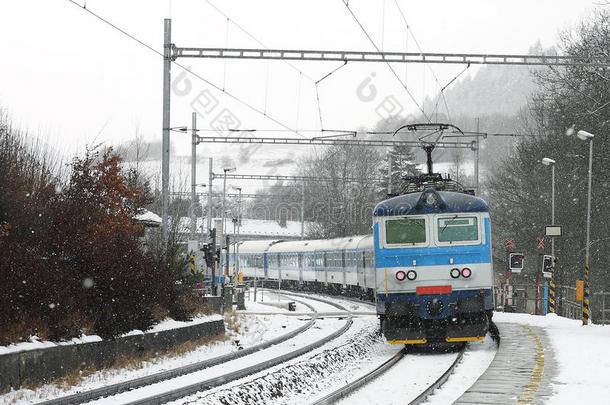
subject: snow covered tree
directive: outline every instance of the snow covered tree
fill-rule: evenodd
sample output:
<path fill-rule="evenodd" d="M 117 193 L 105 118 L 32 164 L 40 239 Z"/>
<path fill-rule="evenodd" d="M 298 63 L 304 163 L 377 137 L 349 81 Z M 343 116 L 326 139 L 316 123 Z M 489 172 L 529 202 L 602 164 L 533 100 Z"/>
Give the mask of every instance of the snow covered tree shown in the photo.
<path fill-rule="evenodd" d="M 381 199 L 385 199 L 389 191 L 388 186 L 388 165 L 392 162 L 391 171 L 392 189 L 390 194 L 397 195 L 405 192 L 407 184 L 405 180 L 405 176 L 410 176 L 417 175 L 421 173 L 415 162 L 415 154 L 410 146 L 395 146 L 388 151 L 384 159 L 381 161 L 379 169 L 379 177 L 385 180 L 379 184 L 379 195 Z"/>

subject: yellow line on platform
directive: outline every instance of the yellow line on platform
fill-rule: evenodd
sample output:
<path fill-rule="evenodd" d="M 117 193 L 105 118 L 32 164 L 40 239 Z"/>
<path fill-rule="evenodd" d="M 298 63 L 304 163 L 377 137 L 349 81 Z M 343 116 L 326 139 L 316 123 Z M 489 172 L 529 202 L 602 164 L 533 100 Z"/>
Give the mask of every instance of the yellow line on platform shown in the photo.
<path fill-rule="evenodd" d="M 544 367 L 544 350 L 538 336 L 527 326 L 522 324 L 521 326 L 525 329 L 535 342 L 536 346 L 536 358 L 534 368 L 529 382 L 526 386 L 517 404 L 528 404 L 532 402 L 538 389 L 543 375 Z"/>

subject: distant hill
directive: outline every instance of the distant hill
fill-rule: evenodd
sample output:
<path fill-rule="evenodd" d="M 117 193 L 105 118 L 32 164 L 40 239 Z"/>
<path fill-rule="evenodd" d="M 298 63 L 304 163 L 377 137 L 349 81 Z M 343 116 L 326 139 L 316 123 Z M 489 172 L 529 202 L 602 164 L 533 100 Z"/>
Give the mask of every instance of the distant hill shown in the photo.
<path fill-rule="evenodd" d="M 527 99 L 535 88 L 530 72 L 530 68 L 525 66 L 511 66 L 496 65 L 482 67 L 473 77 L 469 75 L 445 90 L 445 97 L 451 116 L 479 116 L 499 114 L 506 115 L 512 115 L 516 113 L 527 103 Z M 426 108 L 429 112 L 435 108 L 432 102 L 428 101 Z M 444 104 L 442 98 L 438 105 L 439 112 L 444 110 Z"/>
<path fill-rule="evenodd" d="M 528 66 L 513 66 L 495 65 L 493 66 L 483 66 L 474 76 L 468 75 L 458 81 L 445 90 L 445 98 L 449 108 L 449 112 L 452 117 L 462 116 L 479 117 L 489 115 L 514 115 L 527 103 L 527 99 L 536 88 Z M 427 99 L 424 105 L 425 112 L 432 113 L 437 105 L 437 94 L 433 100 Z M 442 97 L 438 102 L 437 113 L 445 114 L 445 106 Z"/>
<path fill-rule="evenodd" d="M 451 85 L 445 91 L 445 96 L 449 111 L 452 117 L 462 116 L 479 117 L 487 115 L 515 115 L 527 102 L 527 98 L 536 90 L 531 71 L 540 68 L 525 66 L 493 65 L 487 65 L 478 70 L 474 75 L 466 73 L 464 77 Z M 539 43 L 530 48 L 528 54 L 555 54 L 554 48 L 544 50 Z M 432 100 L 426 100 L 425 107 L 426 112 L 432 112 L 437 104 L 437 96 Z M 442 97 L 438 102 L 438 113 L 445 113 L 444 103 Z"/>

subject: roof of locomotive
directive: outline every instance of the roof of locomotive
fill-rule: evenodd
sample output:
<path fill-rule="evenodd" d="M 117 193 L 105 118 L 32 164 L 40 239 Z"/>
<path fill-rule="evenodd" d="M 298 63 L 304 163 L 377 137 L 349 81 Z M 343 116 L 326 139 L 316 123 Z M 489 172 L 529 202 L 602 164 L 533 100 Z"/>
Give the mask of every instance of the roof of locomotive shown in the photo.
<path fill-rule="evenodd" d="M 378 203 L 374 210 L 373 216 L 377 217 L 411 215 L 417 215 L 437 213 L 485 212 L 489 211 L 487 203 L 480 198 L 465 193 L 448 191 L 439 191 L 432 189 L 427 189 L 421 192 L 417 192 L 401 195 Z M 433 206 L 427 206 L 424 202 L 424 196 L 431 192 L 437 195 L 437 203 Z"/>

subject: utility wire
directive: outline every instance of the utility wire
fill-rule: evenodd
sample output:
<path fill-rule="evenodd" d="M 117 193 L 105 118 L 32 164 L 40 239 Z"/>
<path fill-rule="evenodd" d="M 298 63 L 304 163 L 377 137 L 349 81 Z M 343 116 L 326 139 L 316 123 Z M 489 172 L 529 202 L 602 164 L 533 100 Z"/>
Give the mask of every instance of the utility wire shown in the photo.
<path fill-rule="evenodd" d="M 213 3 L 209 0 L 205 0 L 207 4 L 208 4 L 220 14 L 226 18 L 245 34 L 265 49 L 269 49 L 269 47 L 258 39 L 241 25 L 231 18 L 225 13 L 221 10 Z M 296 71 L 308 79 L 312 82 L 316 82 L 313 78 L 302 71 L 289 61 L 285 60 L 283 61 Z"/>
<path fill-rule="evenodd" d="M 408 33 L 410 33 L 420 53 L 424 53 L 408 22 L 404 13 L 398 2 L 398 0 L 394 0 L 397 8 L 406 26 Z M 429 63 L 425 63 L 440 89 L 442 87 L 439 80 Z M 445 108 L 450 122 L 451 121 L 451 117 L 446 99 L 443 90 L 441 90 L 441 94 L 444 102 Z M 436 112 L 436 106 L 435 109 Z"/>
<path fill-rule="evenodd" d="M 385 61 L 387 65 L 393 74 L 400 83 L 411 99 L 429 122 L 431 122 L 430 118 L 425 112 L 412 94 L 408 89 L 405 82 L 404 84 L 389 62 Z M 368 39 L 376 50 L 381 53 L 381 51 L 359 20 L 353 12 L 349 6 L 349 1 L 345 0 L 341 0 L 346 7 L 348 11 Z"/>
<path fill-rule="evenodd" d="M 229 24 L 229 20 L 227 17 L 226 22 L 225 43 L 225 48 L 228 48 L 229 36 L 229 30 L 230 26 Z M 227 63 L 227 59 L 224 60 L 223 79 L 223 83 L 222 87 L 224 91 L 226 88 L 226 81 Z"/>
<path fill-rule="evenodd" d="M 435 107 L 435 112 L 436 110 L 442 94 L 444 100 L 444 90 L 448 87 L 460 76 L 470 67 L 470 62 L 468 62 L 467 66 L 459 73 L 454 77 L 444 86 L 440 89 L 440 93 L 438 97 L 437 96 L 437 101 Z M 449 112 L 447 110 L 447 112 L 449 116 Z M 446 105 L 446 100 L 445 103 Z"/>
<path fill-rule="evenodd" d="M 307 138 L 298 131 L 290 127 L 278 120 L 264 113 L 264 112 L 218 86 L 202 76 L 172 59 L 172 63 L 217 90 L 223 93 L 227 96 L 257 113 L 264 116 L 273 122 L 289 131 L 298 135 L 304 138 Z M 68 1 L 121 33 L 153 52 L 165 58 L 165 55 L 151 46 L 99 15 L 74 0 L 66 0 Z"/>
<path fill-rule="evenodd" d="M 321 109 L 319 94 L 319 89 L 318 87 L 319 83 L 327 78 L 343 67 L 347 64 L 347 61 L 344 61 L 344 63 L 331 71 L 315 82 L 316 97 L 317 101 L 318 111 L 321 130 L 324 131 L 322 116 Z"/>

